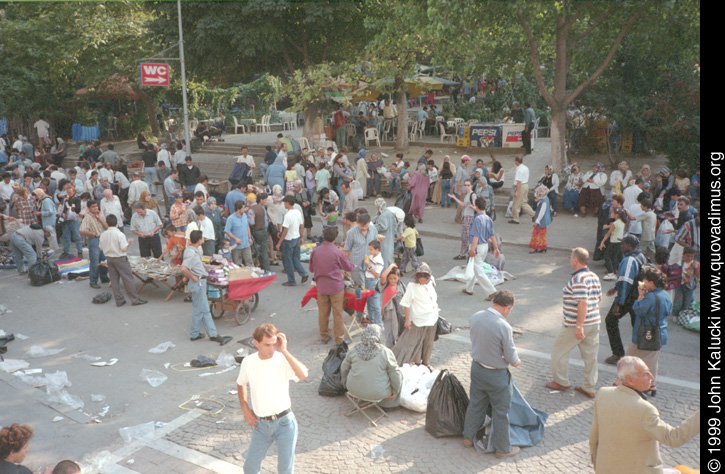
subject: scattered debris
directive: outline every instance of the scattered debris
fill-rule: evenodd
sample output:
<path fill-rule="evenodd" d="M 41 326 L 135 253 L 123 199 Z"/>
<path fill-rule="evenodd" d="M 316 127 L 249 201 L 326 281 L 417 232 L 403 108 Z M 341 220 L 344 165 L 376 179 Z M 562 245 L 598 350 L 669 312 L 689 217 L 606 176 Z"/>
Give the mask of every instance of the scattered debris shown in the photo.
<path fill-rule="evenodd" d="M 166 352 L 169 348 L 173 348 L 177 346 L 170 341 L 165 341 L 167 342 L 162 343 L 151 349 L 150 348 L 148 352 L 152 353 L 159 354 Z"/>
<path fill-rule="evenodd" d="M 140 376 L 141 379 L 146 381 L 153 387 L 158 387 L 166 381 L 168 377 L 162 373 L 154 370 L 146 369 L 142 369 Z"/>

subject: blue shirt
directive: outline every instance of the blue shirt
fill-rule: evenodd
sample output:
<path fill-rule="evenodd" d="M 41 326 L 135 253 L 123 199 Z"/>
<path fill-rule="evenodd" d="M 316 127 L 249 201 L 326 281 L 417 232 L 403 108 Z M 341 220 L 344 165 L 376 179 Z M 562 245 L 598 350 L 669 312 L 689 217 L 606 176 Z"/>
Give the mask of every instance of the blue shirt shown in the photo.
<path fill-rule="evenodd" d="M 249 236 L 249 226 L 246 214 L 242 214 L 241 218 L 236 212 L 231 214 L 226 223 L 224 231 L 233 235 L 243 242 L 237 246 L 237 249 L 244 249 L 250 247 Z"/>
<path fill-rule="evenodd" d="M 235 202 L 240 200 L 246 204 L 246 198 L 243 192 L 239 189 L 235 189 L 227 193 L 224 204 L 230 215 L 235 213 L 235 206 L 234 208 Z"/>
<path fill-rule="evenodd" d="M 285 187 L 284 178 L 286 170 L 285 166 L 278 163 L 276 163 L 269 166 L 267 170 L 265 178 L 270 188 L 273 189 L 274 185 L 279 185 L 283 190 Z"/>
<path fill-rule="evenodd" d="M 479 212 L 474 218 L 474 220 L 469 230 L 468 239 L 469 246 L 472 242 L 474 237 L 478 237 L 478 245 L 487 244 L 490 237 L 494 235 L 494 228 L 492 219 L 483 212 Z"/>
<path fill-rule="evenodd" d="M 667 317 L 670 313 L 672 308 L 671 300 L 667 292 L 660 288 L 657 288 L 648 292 L 642 300 L 635 301 L 633 305 L 633 311 L 636 316 L 632 333 L 632 343 L 637 345 L 637 337 L 638 329 L 641 324 L 651 325 L 655 325 L 655 313 L 656 305 L 655 298 L 659 300 L 659 313 L 657 316 L 661 333 L 662 345 L 666 345 L 667 341 Z"/>
<path fill-rule="evenodd" d="M 56 205 L 51 197 L 46 197 L 48 198 L 43 199 L 41 205 L 41 221 L 44 228 L 51 227 L 55 227 L 56 223 L 56 219 L 57 211 Z"/>
<path fill-rule="evenodd" d="M 8 161 L 7 156 L 3 150 L 0 150 L 0 164 L 6 164 Z"/>

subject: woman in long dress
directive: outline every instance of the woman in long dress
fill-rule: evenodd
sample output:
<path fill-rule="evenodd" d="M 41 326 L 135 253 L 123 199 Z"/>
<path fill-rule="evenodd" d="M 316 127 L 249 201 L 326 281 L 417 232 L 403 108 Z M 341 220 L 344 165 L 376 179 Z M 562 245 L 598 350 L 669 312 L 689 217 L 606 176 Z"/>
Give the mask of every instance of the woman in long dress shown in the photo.
<path fill-rule="evenodd" d="M 406 363 L 413 365 L 430 365 L 430 361 L 439 313 L 435 283 L 429 267 L 426 263 L 422 262 L 418 265 L 413 281 L 408 284 L 404 295 L 400 303 L 405 312 L 404 330 L 394 347 L 393 352 L 400 367 Z"/>
<path fill-rule="evenodd" d="M 355 180 L 359 182 L 362 190 L 362 195 L 363 199 L 368 195 L 367 191 L 368 171 L 367 163 L 365 159 L 366 153 L 366 149 L 361 149 L 355 159 Z"/>
<path fill-rule="evenodd" d="M 564 209 L 574 213 L 574 217 L 578 217 L 577 213 L 578 207 L 580 190 L 581 190 L 583 182 L 583 176 L 581 173 L 578 165 L 576 163 L 569 165 L 565 168 L 565 172 L 568 176 L 563 197 L 563 205 Z"/>
<path fill-rule="evenodd" d="M 377 216 L 374 223 L 379 235 L 384 235 L 384 239 L 381 245 L 381 254 L 383 258 L 385 267 L 394 262 L 394 245 L 398 223 L 396 218 L 392 211 L 387 208 L 387 204 L 384 198 L 379 198 L 375 200 L 375 206 L 378 212 Z"/>
<path fill-rule="evenodd" d="M 552 223 L 551 214 L 551 206 L 548 195 L 549 189 L 546 185 L 542 184 L 536 187 L 534 192 L 537 203 L 534 219 L 532 235 L 529 246 L 531 249 L 530 254 L 537 253 L 544 253 L 547 249 L 547 227 Z"/>
<path fill-rule="evenodd" d="M 409 213 L 417 218 L 419 223 L 422 223 L 422 219 L 424 212 L 426 199 L 429 187 L 429 178 L 424 173 L 425 169 L 425 165 L 421 164 L 416 171 L 412 174 L 407 187 L 411 194 L 411 203 Z"/>

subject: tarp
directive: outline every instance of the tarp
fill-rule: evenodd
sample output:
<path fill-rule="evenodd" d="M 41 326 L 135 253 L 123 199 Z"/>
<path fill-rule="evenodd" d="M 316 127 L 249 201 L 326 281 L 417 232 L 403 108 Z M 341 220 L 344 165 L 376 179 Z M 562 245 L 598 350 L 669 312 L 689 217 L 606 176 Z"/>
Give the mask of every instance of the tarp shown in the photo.
<path fill-rule="evenodd" d="M 512 386 L 513 390 L 511 408 L 509 412 L 510 434 L 510 441 L 512 446 L 529 447 L 536 445 L 543 438 L 545 429 L 545 423 L 548 417 L 547 413 L 532 408 L 524 398 L 512 380 Z M 476 441 L 474 445 L 477 451 L 489 453 L 495 451 L 492 440 L 493 429 L 490 418 L 487 419 L 483 427 L 476 433 Z M 484 440 L 480 444 L 478 440 Z"/>
<path fill-rule="evenodd" d="M 500 285 L 507 279 L 512 280 L 517 278 L 513 275 L 504 271 L 500 271 L 496 268 L 484 262 L 483 264 L 484 272 L 493 285 Z M 453 268 L 447 273 L 443 277 L 437 278 L 438 281 L 453 280 L 461 282 L 465 282 L 467 281 L 465 277 L 466 265 L 461 266 L 457 266 Z"/>

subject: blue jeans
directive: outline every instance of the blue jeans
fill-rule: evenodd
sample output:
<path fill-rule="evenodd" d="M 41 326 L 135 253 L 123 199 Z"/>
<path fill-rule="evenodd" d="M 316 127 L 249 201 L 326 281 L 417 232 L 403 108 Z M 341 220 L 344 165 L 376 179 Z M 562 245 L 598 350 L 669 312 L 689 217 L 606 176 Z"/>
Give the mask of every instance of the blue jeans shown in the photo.
<path fill-rule="evenodd" d="M 99 237 L 91 237 L 87 239 L 87 244 L 89 251 L 89 258 L 90 262 L 89 267 L 89 277 L 90 283 L 97 283 L 99 278 L 99 263 L 105 259 L 105 257 L 99 246 Z"/>
<path fill-rule="evenodd" d="M 17 269 L 19 273 L 23 273 L 27 270 L 23 263 L 23 258 L 27 259 L 28 268 L 35 264 L 37 261 L 37 255 L 31 244 L 21 236 L 14 232 L 10 237 L 10 246 L 13 251 Z"/>
<path fill-rule="evenodd" d="M 381 295 L 376 291 L 374 295 L 368 298 L 367 303 L 368 318 L 374 323 L 382 327 L 383 325 L 381 315 Z M 365 286 L 369 291 L 370 289 L 375 290 L 376 286 L 379 281 L 379 278 L 369 278 L 365 277 Z"/>
<path fill-rule="evenodd" d="M 288 282 L 291 284 L 296 284 L 295 277 L 295 270 L 303 277 L 307 276 L 307 272 L 302 265 L 300 259 L 300 246 L 299 248 L 300 238 L 289 240 L 284 240 L 281 246 L 283 263 L 288 277 Z"/>
<path fill-rule="evenodd" d="M 451 202 L 451 198 L 447 195 L 451 192 L 451 179 L 441 180 L 441 199 L 440 204 L 450 206 Z"/>
<path fill-rule="evenodd" d="M 676 317 L 678 316 L 679 312 L 690 307 L 694 300 L 694 288 L 689 290 L 684 284 L 679 287 L 675 289 L 674 295 L 674 299 L 672 307 L 672 315 Z"/>
<path fill-rule="evenodd" d="M 151 193 L 155 195 L 156 191 L 154 183 L 157 177 L 156 170 L 156 166 L 152 167 L 144 166 L 144 180 L 148 186 Z"/>
<path fill-rule="evenodd" d="M 78 220 L 66 220 L 63 225 L 63 250 L 65 253 L 69 253 L 71 240 L 76 243 L 76 249 L 79 256 L 82 256 L 83 244 L 79 231 L 79 224 Z"/>
<path fill-rule="evenodd" d="M 190 280 L 188 283 L 188 289 L 192 299 L 192 312 L 190 337 L 195 339 L 199 334 L 202 323 L 206 333 L 209 337 L 213 337 L 217 335 L 217 330 L 211 316 L 207 296 L 207 284 L 206 279 L 200 279 L 195 282 Z"/>
<path fill-rule="evenodd" d="M 275 421 L 258 419 L 257 428 L 253 430 L 248 450 L 246 454 L 243 468 L 245 474 L 260 474 L 261 464 L 273 442 L 277 442 L 278 462 L 277 473 L 282 474 L 292 474 L 294 470 L 295 449 L 298 435 L 298 427 L 295 415 L 291 412 Z"/>
<path fill-rule="evenodd" d="M 400 180 L 399 176 L 391 179 L 389 183 L 389 193 L 392 194 L 393 190 L 393 185 L 395 185 L 396 191 L 396 193 L 400 193 Z"/>

